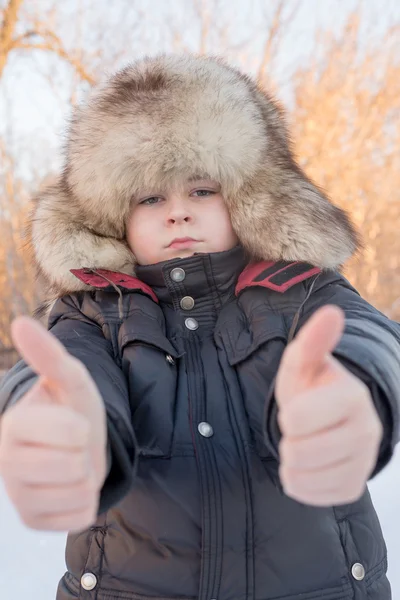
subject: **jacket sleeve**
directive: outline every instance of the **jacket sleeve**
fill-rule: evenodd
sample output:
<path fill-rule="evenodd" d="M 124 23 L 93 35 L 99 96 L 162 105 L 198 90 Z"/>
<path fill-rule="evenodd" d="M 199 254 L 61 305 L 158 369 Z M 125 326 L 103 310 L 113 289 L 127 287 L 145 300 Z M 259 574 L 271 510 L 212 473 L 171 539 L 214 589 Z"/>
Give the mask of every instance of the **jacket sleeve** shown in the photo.
<path fill-rule="evenodd" d="M 338 273 L 325 273 L 320 276 L 312 294 L 304 304 L 296 330 L 300 329 L 316 310 L 327 303 L 339 306 L 345 312 L 345 328 L 344 333 L 333 354 L 343 365 L 368 386 L 376 409 L 383 425 L 384 433 L 376 466 L 371 474 L 370 480 L 385 467 L 393 455 L 395 447 L 400 438 L 400 324 L 391 320 L 363 299 L 351 284 Z M 278 447 L 281 436 L 277 419 L 277 407 L 274 395 L 275 381 L 267 394 L 265 409 L 264 430 L 265 440 L 272 453 L 279 459 Z"/>
<path fill-rule="evenodd" d="M 114 359 L 111 343 L 106 339 L 99 324 L 86 316 L 81 310 L 75 294 L 58 299 L 50 313 L 48 328 L 51 332 L 65 347 L 69 353 L 80 360 L 86 367 L 95 382 L 104 401 L 107 418 L 107 475 L 100 495 L 99 514 L 103 513 L 124 497 L 129 490 L 137 465 L 137 445 L 132 425 L 128 388 L 125 376 Z M 21 359 L 5 376 L 0 384 L 0 414 L 17 402 L 33 385 L 37 379 L 37 374 Z"/>

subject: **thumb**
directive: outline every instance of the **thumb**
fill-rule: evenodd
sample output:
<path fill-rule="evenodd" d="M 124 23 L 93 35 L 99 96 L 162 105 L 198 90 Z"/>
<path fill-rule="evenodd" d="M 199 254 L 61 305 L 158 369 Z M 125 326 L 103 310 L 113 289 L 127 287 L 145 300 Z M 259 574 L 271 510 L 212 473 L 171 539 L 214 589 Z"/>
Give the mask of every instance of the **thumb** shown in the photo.
<path fill-rule="evenodd" d="M 22 357 L 40 377 L 36 385 L 56 393 L 56 397 L 60 395 L 61 391 L 72 397 L 81 379 L 78 375 L 78 369 L 77 360 L 70 355 L 58 339 L 39 323 L 30 317 L 23 316 L 15 319 L 11 326 L 11 334 L 15 346 Z"/>
<path fill-rule="evenodd" d="M 341 338 L 344 330 L 345 322 L 344 312 L 339 307 L 332 305 L 326 305 L 317 310 L 310 318 L 300 330 L 295 339 L 288 345 L 282 358 L 282 362 L 281 366 L 285 376 L 296 382 L 304 381 L 304 378 L 311 379 L 322 371 L 326 364 L 326 361 L 330 353 L 335 349 Z"/>
<path fill-rule="evenodd" d="M 54 404 L 54 398 L 47 387 L 45 380 L 41 377 L 39 377 L 32 386 L 23 396 L 19 402 L 23 402 L 24 406 L 35 404 L 33 405 L 45 405 Z"/>
<path fill-rule="evenodd" d="M 80 361 L 69 354 L 60 341 L 39 323 L 29 317 L 19 317 L 13 321 L 11 328 L 12 338 L 17 349 L 25 360 L 40 377 L 27 395 L 27 402 L 43 403 L 54 402 L 71 408 L 87 418 L 90 425 L 90 439 L 91 457 L 98 481 L 104 482 L 106 468 L 105 455 L 105 449 L 107 442 L 106 414 L 103 401 L 99 391 L 93 379 Z"/>

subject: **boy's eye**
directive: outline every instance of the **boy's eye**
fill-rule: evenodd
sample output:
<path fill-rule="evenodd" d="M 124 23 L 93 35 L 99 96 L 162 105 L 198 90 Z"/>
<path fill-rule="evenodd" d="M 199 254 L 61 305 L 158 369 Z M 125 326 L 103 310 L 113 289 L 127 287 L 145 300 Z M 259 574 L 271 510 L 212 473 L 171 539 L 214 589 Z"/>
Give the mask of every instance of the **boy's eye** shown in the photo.
<path fill-rule="evenodd" d="M 150 205 L 157 204 L 160 199 L 159 197 L 152 197 L 145 199 L 138 204 L 141 204 Z"/>
<path fill-rule="evenodd" d="M 208 197 L 208 196 L 216 194 L 216 192 L 212 190 L 202 189 L 198 189 L 200 190 L 195 190 L 190 194 L 199 197 Z M 159 203 L 162 199 L 161 197 L 153 196 L 155 197 L 150 197 L 143 200 L 139 202 L 139 204 L 144 205 L 154 205 Z"/>
<path fill-rule="evenodd" d="M 200 198 L 201 197 L 209 195 L 215 194 L 216 192 L 209 190 L 203 189 L 199 189 L 201 190 L 196 190 L 192 193 L 194 194 L 198 194 Z"/>

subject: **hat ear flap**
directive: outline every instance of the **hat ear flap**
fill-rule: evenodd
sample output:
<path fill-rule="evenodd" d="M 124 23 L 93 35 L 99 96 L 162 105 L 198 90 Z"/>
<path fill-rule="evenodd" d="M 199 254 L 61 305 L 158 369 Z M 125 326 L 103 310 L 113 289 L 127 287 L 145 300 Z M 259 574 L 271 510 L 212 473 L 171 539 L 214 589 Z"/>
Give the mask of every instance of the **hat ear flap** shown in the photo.
<path fill-rule="evenodd" d="M 361 239 L 347 213 L 342 209 L 332 204 L 324 193 L 315 186 L 292 160 L 285 165 L 277 164 L 260 171 L 255 178 L 235 195 L 226 199 L 229 207 L 233 227 L 243 245 L 255 260 L 280 260 L 308 262 L 321 268 L 334 269 L 344 264 L 354 253 L 362 248 Z"/>
<path fill-rule="evenodd" d="M 80 208 L 60 178 L 57 182 L 44 189 L 33 201 L 33 205 L 26 229 L 27 245 L 33 256 L 39 274 L 43 276 L 50 286 L 57 290 L 65 290 L 69 293 L 90 288 L 86 286 L 70 272 L 70 269 L 77 269 L 85 267 L 96 268 L 103 268 L 106 264 L 108 269 L 133 275 L 135 259 L 126 242 L 115 238 L 96 234 L 85 221 Z"/>

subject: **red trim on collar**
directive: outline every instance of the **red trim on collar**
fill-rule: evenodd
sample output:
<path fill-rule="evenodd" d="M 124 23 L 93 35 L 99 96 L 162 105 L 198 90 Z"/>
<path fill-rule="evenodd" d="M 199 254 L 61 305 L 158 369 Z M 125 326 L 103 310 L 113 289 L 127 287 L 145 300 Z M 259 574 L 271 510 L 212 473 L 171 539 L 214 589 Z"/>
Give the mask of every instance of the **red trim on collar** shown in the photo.
<path fill-rule="evenodd" d="M 158 304 L 158 299 L 152 288 L 136 277 L 126 274 L 103 269 L 96 269 L 96 273 L 86 268 L 81 269 L 72 269 L 69 271 L 84 283 L 97 288 L 105 288 L 110 286 L 110 282 L 100 276 L 103 275 L 106 277 L 116 285 L 131 290 L 139 290 L 152 298 Z"/>
<path fill-rule="evenodd" d="M 303 272 L 292 277 L 282 278 L 282 282 L 278 284 L 274 283 L 270 280 L 291 267 L 302 264 L 300 261 L 289 263 L 282 267 L 282 263 L 275 263 L 274 261 L 263 261 L 256 263 L 252 263 L 247 266 L 240 275 L 235 290 L 237 296 L 241 291 L 247 287 L 259 286 L 267 288 L 280 293 L 284 293 L 292 286 L 311 277 L 312 276 L 321 272 L 320 268 L 304 263 L 305 268 Z M 254 281 L 261 273 L 268 269 L 268 275 L 259 281 Z M 276 271 L 271 267 L 276 264 Z"/>

